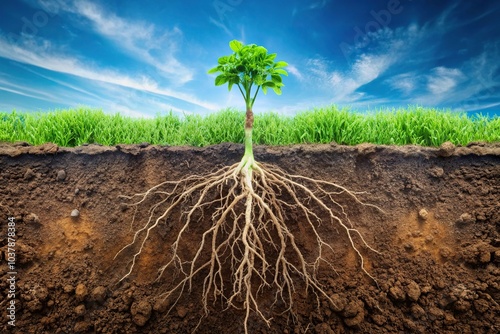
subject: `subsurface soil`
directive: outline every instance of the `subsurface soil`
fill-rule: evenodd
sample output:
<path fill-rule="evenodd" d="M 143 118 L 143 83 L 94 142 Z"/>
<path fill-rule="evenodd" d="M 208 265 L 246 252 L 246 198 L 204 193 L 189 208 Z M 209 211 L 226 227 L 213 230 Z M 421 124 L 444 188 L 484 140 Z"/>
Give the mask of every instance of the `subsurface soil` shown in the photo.
<path fill-rule="evenodd" d="M 386 213 L 344 202 L 351 222 L 380 254 L 361 248 L 367 262 L 367 269 L 380 285 L 359 270 L 359 261 L 341 230 L 325 237 L 331 241 L 335 255 L 331 259 L 333 267 L 321 267 L 317 274 L 324 288 L 336 303 L 330 306 L 323 297 L 318 307 L 314 294 L 296 290 L 293 311 L 282 314 L 282 305 L 271 303 L 274 294 L 267 292 L 260 296 L 265 316 L 273 318 L 269 327 L 257 316 L 251 315 L 248 327 L 252 333 L 500 333 L 500 144 L 471 143 L 466 148 L 445 144 L 440 148 L 377 146 L 365 144 L 352 147 L 336 145 L 307 145 L 284 147 L 255 147 L 256 160 L 278 166 L 287 172 L 335 182 L 353 191 L 367 192 L 359 195 L 363 201 L 379 206 Z M 158 268 L 168 259 L 176 222 L 163 223 L 153 234 L 130 277 L 118 282 L 128 270 L 133 249 L 126 250 L 114 259 L 115 254 L 133 238 L 131 227 L 138 228 L 147 211 L 132 222 L 133 211 L 119 195 L 129 195 L 143 191 L 165 180 L 176 180 L 189 175 L 207 173 L 240 160 L 243 153 L 242 145 L 224 144 L 203 148 L 140 145 L 108 147 L 91 145 L 74 148 L 64 148 L 49 144 L 38 146 L 18 144 L 0 144 L 0 320 L 0 333 L 190 333 L 199 324 L 197 333 L 242 333 L 244 312 L 236 309 L 225 309 L 219 300 L 209 304 L 209 315 L 204 317 L 199 295 L 204 276 L 198 276 L 190 294 L 183 295 L 168 313 L 173 300 L 163 300 L 158 296 L 172 285 L 177 276 L 171 270 L 155 283 Z M 9 283 L 7 225 L 10 216 L 16 219 L 16 244 L 15 327 L 8 325 Z M 315 247 L 315 240 L 303 232 L 298 242 L 307 251 Z M 195 243 L 203 229 L 201 225 L 190 232 Z M 295 219 L 287 223 L 300 229 L 306 222 Z M 74 209 L 79 211 L 79 217 L 70 217 Z"/>

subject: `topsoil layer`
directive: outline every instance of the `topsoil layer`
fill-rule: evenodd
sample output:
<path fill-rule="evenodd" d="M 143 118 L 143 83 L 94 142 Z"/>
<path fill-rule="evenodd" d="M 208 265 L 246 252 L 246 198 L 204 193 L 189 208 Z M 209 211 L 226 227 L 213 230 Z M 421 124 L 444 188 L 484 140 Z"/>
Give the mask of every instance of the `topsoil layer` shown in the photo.
<path fill-rule="evenodd" d="M 341 230 L 330 235 L 335 256 L 331 259 L 333 267 L 321 267 L 317 274 L 323 287 L 337 304 L 330 305 L 321 297 L 318 306 L 314 292 L 296 291 L 293 312 L 282 313 L 283 305 L 272 304 L 273 293 L 260 294 L 265 317 L 273 317 L 269 327 L 255 315 L 250 316 L 249 331 L 253 333 L 500 333 L 500 145 L 475 143 L 462 148 L 444 144 L 441 148 L 404 147 L 361 145 L 353 147 L 333 145 L 310 145 L 283 147 L 255 147 L 256 159 L 279 167 L 288 172 L 337 183 L 360 194 L 361 200 L 379 207 L 386 213 L 344 202 L 350 221 L 380 254 L 361 248 L 367 263 L 367 270 L 379 284 L 359 270 L 359 261 Z M 164 180 L 176 180 L 192 174 L 203 174 L 239 161 L 243 152 L 242 145 L 224 144 L 204 148 L 151 146 L 147 145 L 105 147 L 94 145 L 66 149 L 53 145 L 33 146 L 19 144 L 0 144 L 0 320 L 0 333 L 190 333 L 199 324 L 197 333 L 242 333 L 244 312 L 233 308 L 225 309 L 220 300 L 209 304 L 209 315 L 204 317 L 199 293 L 204 279 L 203 271 L 196 280 L 192 292 L 183 295 L 169 313 L 172 301 L 158 298 L 177 277 L 171 270 L 155 283 L 157 270 L 168 258 L 173 235 L 164 224 L 152 232 L 151 238 L 130 277 L 117 283 L 128 271 L 132 250 L 127 250 L 114 259 L 115 254 L 133 238 L 132 226 L 136 229 L 141 222 L 132 220 L 134 212 L 119 196 L 142 192 Z M 15 220 L 15 269 L 8 269 L 8 218 Z M 314 249 L 316 240 L 303 234 L 299 243 L 306 252 Z M 299 228 L 308 222 L 294 220 L 286 223 Z M 191 231 L 195 244 L 202 227 Z M 15 313 L 6 309 L 15 300 Z M 15 316 L 15 327 L 8 324 Z M 14 274 L 15 284 L 8 280 Z"/>

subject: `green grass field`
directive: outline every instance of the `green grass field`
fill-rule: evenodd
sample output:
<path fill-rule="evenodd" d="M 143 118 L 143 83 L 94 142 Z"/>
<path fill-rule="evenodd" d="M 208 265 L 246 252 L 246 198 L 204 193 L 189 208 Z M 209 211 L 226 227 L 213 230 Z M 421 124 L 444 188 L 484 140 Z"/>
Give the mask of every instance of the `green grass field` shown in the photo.
<path fill-rule="evenodd" d="M 469 118 L 464 114 L 417 107 L 410 107 L 406 109 L 388 110 L 362 114 L 332 106 L 299 113 L 293 117 L 286 117 L 273 113 L 259 114 L 255 116 L 254 133 L 254 144 L 283 145 L 305 143 L 335 143 L 351 145 L 367 142 L 377 144 L 397 145 L 414 144 L 425 146 L 438 146 L 447 140 L 457 145 L 465 145 L 471 141 L 500 142 L 500 117 L 492 118 L 483 117 Z M 7 142 L 24 141 L 34 145 L 50 142 L 63 146 L 76 146 L 88 143 L 96 143 L 104 145 L 130 144 L 147 142 L 151 144 L 203 146 L 225 142 L 243 143 L 244 135 L 243 125 L 245 113 L 231 109 L 223 110 L 205 117 L 192 115 L 179 117 L 171 113 L 159 115 L 152 119 L 141 119 L 128 117 L 117 114 L 107 114 L 99 110 L 81 109 L 36 113 L 0 112 L 0 141 Z"/>

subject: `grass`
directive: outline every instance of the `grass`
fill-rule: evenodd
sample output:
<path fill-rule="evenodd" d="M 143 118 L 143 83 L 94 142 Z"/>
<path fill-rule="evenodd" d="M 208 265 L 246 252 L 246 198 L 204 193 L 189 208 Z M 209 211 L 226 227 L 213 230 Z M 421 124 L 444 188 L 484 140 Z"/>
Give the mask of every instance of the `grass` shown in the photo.
<path fill-rule="evenodd" d="M 457 145 L 465 145 L 473 141 L 500 142 L 500 117 L 490 118 L 479 116 L 472 119 L 465 114 L 419 107 L 410 107 L 406 109 L 385 110 L 363 114 L 332 106 L 299 113 L 293 117 L 282 116 L 275 113 L 258 114 L 255 119 L 253 140 L 255 144 L 274 145 L 283 145 L 305 143 L 335 143 L 353 145 L 366 142 L 377 144 L 396 145 L 414 144 L 424 146 L 438 146 L 447 140 Z M 242 143 L 244 139 L 244 113 L 233 109 L 227 109 L 204 117 L 197 115 L 189 115 L 182 117 L 169 113 L 150 119 L 141 119 L 128 117 L 118 114 L 107 114 L 99 110 L 81 109 L 39 113 L 0 112 L 0 141 L 12 142 L 23 141 L 36 145 L 50 142 L 63 146 L 76 146 L 88 143 L 96 143 L 104 145 L 131 144 L 146 142 L 151 144 L 204 146 L 226 142 Z"/>

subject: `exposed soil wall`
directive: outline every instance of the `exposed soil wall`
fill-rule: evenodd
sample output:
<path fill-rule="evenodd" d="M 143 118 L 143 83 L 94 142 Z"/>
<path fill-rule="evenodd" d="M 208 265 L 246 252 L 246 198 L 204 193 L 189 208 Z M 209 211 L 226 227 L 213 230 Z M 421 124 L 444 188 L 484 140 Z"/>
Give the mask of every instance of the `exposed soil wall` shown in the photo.
<path fill-rule="evenodd" d="M 335 308 L 322 299 L 318 308 L 314 294 L 297 291 L 293 317 L 288 313 L 280 314 L 281 305 L 267 305 L 266 316 L 273 317 L 270 328 L 255 315 L 250 322 L 250 333 L 500 333 L 500 145 L 476 143 L 463 148 L 446 145 L 436 149 L 419 147 L 310 145 L 283 147 L 256 147 L 256 160 L 276 165 L 289 172 L 335 182 L 355 191 L 367 192 L 359 195 L 364 201 L 379 206 L 386 213 L 345 203 L 352 223 L 380 254 L 364 250 L 368 270 L 376 279 L 379 286 L 359 270 L 359 260 L 349 247 L 345 235 L 332 231 L 331 239 L 335 253 L 331 260 L 335 268 L 323 267 L 318 273 L 321 283 L 336 302 Z M 243 152 L 242 145 L 224 144 L 203 148 L 151 146 L 147 145 L 104 147 L 93 145 L 74 148 L 62 148 L 54 145 L 32 146 L 21 144 L 0 144 L 0 296 L 0 333 L 189 333 L 196 327 L 203 312 L 199 298 L 202 276 L 190 294 L 183 295 L 171 312 L 166 312 L 173 301 L 157 298 L 176 277 L 167 272 L 159 282 L 154 282 L 158 269 L 168 257 L 173 228 L 166 225 L 155 230 L 131 276 L 120 283 L 116 283 L 127 271 L 132 251 L 127 251 L 113 259 L 118 250 L 132 240 L 131 227 L 138 228 L 142 215 L 132 222 L 133 211 L 119 196 L 141 192 L 167 179 L 174 180 L 193 174 L 202 174 L 239 161 Z M 244 314 L 241 310 L 225 309 L 216 300 L 210 307 L 210 314 L 199 323 L 198 333 L 241 333 Z M 15 222 L 16 237 L 15 286 L 11 284 L 8 263 L 8 219 Z M 9 325 L 10 292 L 15 287 L 15 327 Z M 305 235 L 300 242 L 306 251 L 316 244 Z M 263 305 L 274 296 L 266 294 L 261 297 Z M 300 228 L 304 221 L 289 222 Z"/>

